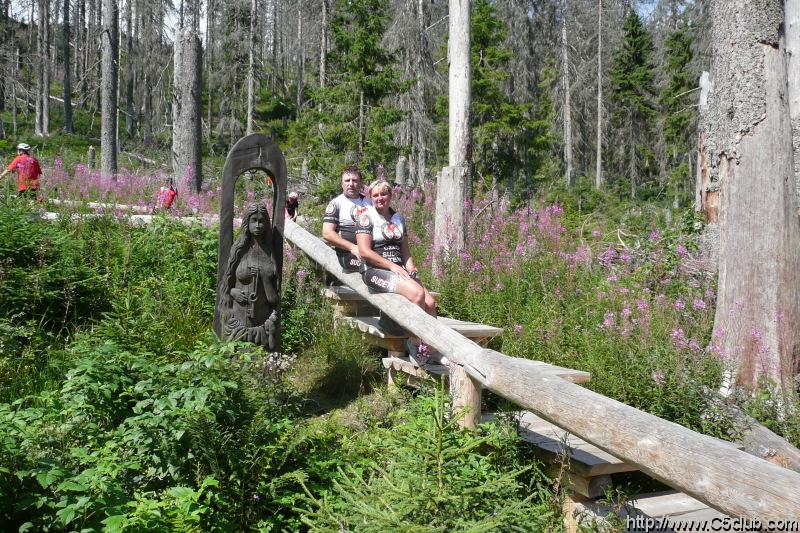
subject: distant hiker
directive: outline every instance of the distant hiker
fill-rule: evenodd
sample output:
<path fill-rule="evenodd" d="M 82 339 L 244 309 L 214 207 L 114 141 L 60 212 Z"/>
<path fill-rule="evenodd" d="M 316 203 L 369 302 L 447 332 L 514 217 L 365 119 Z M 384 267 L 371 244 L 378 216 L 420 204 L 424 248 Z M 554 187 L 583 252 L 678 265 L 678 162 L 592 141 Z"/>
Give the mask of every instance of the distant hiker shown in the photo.
<path fill-rule="evenodd" d="M 172 179 L 170 179 L 168 188 L 162 186 L 159 192 L 158 199 L 159 205 L 164 209 L 170 209 L 172 206 L 177 195 L 177 192 L 174 186 Z"/>
<path fill-rule="evenodd" d="M 39 163 L 34 157 L 30 155 L 31 146 L 25 143 L 21 143 L 17 145 L 17 156 L 8 166 L 4 172 L 0 175 L 0 180 L 10 173 L 16 171 L 18 176 L 18 190 L 19 196 L 36 198 L 39 190 L 39 179 L 42 174 Z"/>
<path fill-rule="evenodd" d="M 285 211 L 286 218 L 296 222 L 297 220 L 299 210 L 298 193 L 293 191 L 289 193 L 288 197 L 286 202 Z"/>
<path fill-rule="evenodd" d="M 337 257 L 343 269 L 348 272 L 358 271 L 360 264 L 360 258 L 355 234 L 357 218 L 364 213 L 371 204 L 370 200 L 362 194 L 362 178 L 359 169 L 354 166 L 345 166 L 342 173 L 341 183 L 343 194 L 339 195 L 328 204 L 323 215 L 323 222 L 322 237 L 330 244 L 336 248 Z"/>

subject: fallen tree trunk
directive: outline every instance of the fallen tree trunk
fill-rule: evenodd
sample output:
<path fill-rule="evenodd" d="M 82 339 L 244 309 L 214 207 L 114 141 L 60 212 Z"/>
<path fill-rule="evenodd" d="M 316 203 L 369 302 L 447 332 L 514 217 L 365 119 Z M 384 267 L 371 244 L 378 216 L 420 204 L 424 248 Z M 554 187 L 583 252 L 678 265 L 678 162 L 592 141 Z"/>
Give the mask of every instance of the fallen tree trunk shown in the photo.
<path fill-rule="evenodd" d="M 343 273 L 334 254 L 322 241 L 287 219 L 284 230 L 284 237 L 396 322 L 457 364 L 483 386 L 612 454 L 636 466 L 649 475 L 731 516 L 759 519 L 765 525 L 771 520 L 791 520 L 800 516 L 800 475 L 736 449 L 732 446 L 636 409 L 566 381 L 556 375 L 539 371 L 537 362 L 508 356 L 483 348 L 448 328 L 402 297 L 394 294 L 372 294 L 356 273 Z"/>

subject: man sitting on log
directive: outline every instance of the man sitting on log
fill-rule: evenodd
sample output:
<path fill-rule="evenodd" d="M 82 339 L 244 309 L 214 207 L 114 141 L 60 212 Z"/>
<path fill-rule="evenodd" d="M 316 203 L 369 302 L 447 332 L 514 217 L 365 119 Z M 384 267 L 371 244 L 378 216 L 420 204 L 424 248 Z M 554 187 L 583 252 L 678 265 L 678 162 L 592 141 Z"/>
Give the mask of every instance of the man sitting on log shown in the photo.
<path fill-rule="evenodd" d="M 341 182 L 343 193 L 334 199 L 327 205 L 323 218 L 322 238 L 335 247 L 339 263 L 346 272 L 355 272 L 359 270 L 360 264 L 360 257 L 355 235 L 356 223 L 360 215 L 364 213 L 371 204 L 370 200 L 364 196 L 361 173 L 356 166 L 344 166 Z"/>

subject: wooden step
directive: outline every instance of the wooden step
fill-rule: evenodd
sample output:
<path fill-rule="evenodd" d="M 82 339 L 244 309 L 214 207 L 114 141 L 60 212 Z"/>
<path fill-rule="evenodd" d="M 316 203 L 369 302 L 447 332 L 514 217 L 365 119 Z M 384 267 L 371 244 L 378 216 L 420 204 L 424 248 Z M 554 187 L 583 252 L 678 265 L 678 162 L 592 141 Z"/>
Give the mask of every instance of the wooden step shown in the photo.
<path fill-rule="evenodd" d="M 570 462 L 569 467 L 570 471 L 587 478 L 618 473 L 636 471 L 636 467 L 625 462 L 576 436 L 571 434 L 529 411 L 522 411 L 517 413 L 519 417 L 519 431 L 522 439 L 536 446 L 541 452 L 542 458 L 553 462 L 568 449 Z"/>
<path fill-rule="evenodd" d="M 405 352 L 405 345 L 406 335 L 398 335 L 387 332 L 380 325 L 378 316 L 342 316 L 336 319 L 340 322 L 356 329 L 369 338 L 369 342 L 382 347 L 392 352 Z M 502 333 L 502 328 L 475 323 L 462 321 L 445 317 L 437 317 L 439 323 L 450 328 L 480 345 L 485 346 L 489 339 Z"/>
<path fill-rule="evenodd" d="M 614 509 L 610 505 L 601 503 L 595 500 L 570 502 L 565 507 L 569 532 L 581 530 L 579 526 L 590 527 L 594 524 L 609 523 L 609 517 L 618 517 L 624 527 L 623 531 L 630 533 L 657 533 L 717 531 L 748 531 L 746 522 L 738 523 L 729 519 L 726 515 L 683 493 L 674 491 L 657 492 L 632 496 L 621 509 Z M 742 527 L 721 528 L 724 523 Z"/>
<path fill-rule="evenodd" d="M 375 316 L 379 314 L 379 310 L 367 301 L 353 289 L 349 287 L 341 285 L 330 285 L 322 288 L 320 292 L 322 296 L 332 301 L 335 319 L 345 316 Z M 440 293 L 432 292 L 434 299 L 438 299 Z"/>

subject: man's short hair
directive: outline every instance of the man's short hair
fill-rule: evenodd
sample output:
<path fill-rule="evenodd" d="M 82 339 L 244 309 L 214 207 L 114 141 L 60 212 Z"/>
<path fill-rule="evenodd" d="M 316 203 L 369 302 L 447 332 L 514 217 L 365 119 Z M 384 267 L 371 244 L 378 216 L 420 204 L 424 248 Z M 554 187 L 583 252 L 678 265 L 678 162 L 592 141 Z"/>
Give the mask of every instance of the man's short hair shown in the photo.
<path fill-rule="evenodd" d="M 361 180 L 363 179 L 360 171 L 358 167 L 354 165 L 347 165 L 343 168 L 342 175 L 343 176 L 346 174 L 353 174 L 357 176 Z"/>

